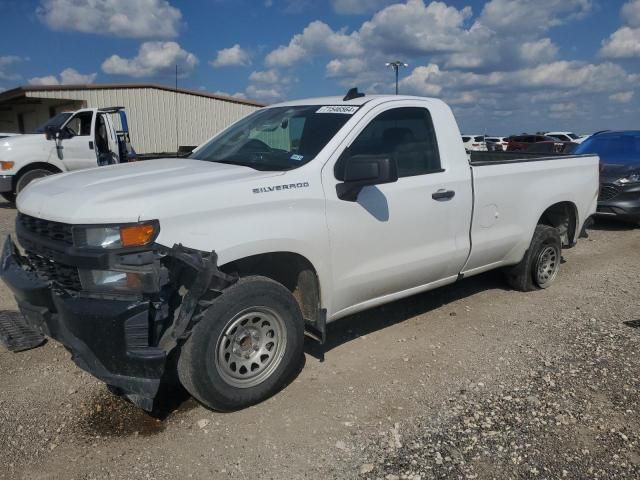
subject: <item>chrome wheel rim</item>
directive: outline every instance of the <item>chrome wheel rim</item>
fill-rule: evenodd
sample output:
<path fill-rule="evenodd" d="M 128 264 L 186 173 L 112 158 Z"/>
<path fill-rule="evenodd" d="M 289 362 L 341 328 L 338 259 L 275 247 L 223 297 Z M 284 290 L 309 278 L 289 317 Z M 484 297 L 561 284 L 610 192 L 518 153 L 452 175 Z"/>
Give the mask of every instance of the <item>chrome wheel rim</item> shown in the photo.
<path fill-rule="evenodd" d="M 266 307 L 252 307 L 235 315 L 226 325 L 216 347 L 216 366 L 217 370 L 225 382 L 234 387 L 241 388 L 249 388 L 257 385 L 269 378 L 281 363 L 286 347 L 286 325 L 281 316 L 271 309 Z"/>
<path fill-rule="evenodd" d="M 538 286 L 542 288 L 545 288 L 551 284 L 555 278 L 559 270 L 560 258 L 559 251 L 553 246 L 545 246 L 540 252 L 536 264 L 536 270 L 535 268 L 536 275 L 535 279 Z"/>

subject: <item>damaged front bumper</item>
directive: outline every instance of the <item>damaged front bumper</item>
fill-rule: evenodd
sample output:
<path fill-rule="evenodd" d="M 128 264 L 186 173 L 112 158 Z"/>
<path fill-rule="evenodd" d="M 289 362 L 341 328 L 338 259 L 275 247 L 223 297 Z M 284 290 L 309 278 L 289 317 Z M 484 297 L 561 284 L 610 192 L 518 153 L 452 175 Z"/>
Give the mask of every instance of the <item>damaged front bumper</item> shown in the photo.
<path fill-rule="evenodd" d="M 191 329 L 191 320 L 197 308 L 199 298 L 212 288 L 220 291 L 236 280 L 217 270 L 215 254 L 204 254 L 178 246 L 171 249 L 155 245 L 152 251 L 155 264 L 167 273 L 165 282 L 157 291 L 134 294 L 101 294 L 69 290 L 52 278 L 44 278 L 28 257 L 20 254 L 10 237 L 6 239 L 1 257 L 0 276 L 13 292 L 27 327 L 60 342 L 71 352 L 74 362 L 81 368 L 116 389 L 138 406 L 149 411 L 154 408 L 154 401 L 164 377 L 175 372 L 168 372 L 170 353 L 181 340 L 187 337 Z M 74 258 L 68 249 L 63 253 L 68 263 L 84 264 L 86 258 Z"/>

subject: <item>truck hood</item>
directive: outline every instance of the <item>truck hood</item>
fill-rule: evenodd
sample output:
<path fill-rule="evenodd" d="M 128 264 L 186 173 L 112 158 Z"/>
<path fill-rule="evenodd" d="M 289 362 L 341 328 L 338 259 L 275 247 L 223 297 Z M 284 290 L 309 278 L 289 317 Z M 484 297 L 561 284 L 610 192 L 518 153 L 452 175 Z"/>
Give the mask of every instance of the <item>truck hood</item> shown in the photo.
<path fill-rule="evenodd" d="M 280 175 L 284 172 L 258 171 L 248 167 L 197 160 L 171 158 L 102 167 L 52 176 L 33 182 L 18 196 L 17 205 L 19 212 L 36 217 L 65 223 L 82 224 L 137 222 L 142 219 L 160 218 L 166 210 L 176 210 L 188 202 L 190 210 L 197 210 L 202 205 L 208 208 L 216 204 L 229 204 L 231 196 L 240 189 L 249 191 L 263 179 Z"/>
<path fill-rule="evenodd" d="M 46 139 L 45 134 L 23 134 L 10 137 L 0 138 L 0 160 L 8 161 L 12 161 L 16 159 L 25 159 L 24 156 L 33 156 L 41 161 L 46 161 L 49 154 L 55 146 L 54 142 Z"/>

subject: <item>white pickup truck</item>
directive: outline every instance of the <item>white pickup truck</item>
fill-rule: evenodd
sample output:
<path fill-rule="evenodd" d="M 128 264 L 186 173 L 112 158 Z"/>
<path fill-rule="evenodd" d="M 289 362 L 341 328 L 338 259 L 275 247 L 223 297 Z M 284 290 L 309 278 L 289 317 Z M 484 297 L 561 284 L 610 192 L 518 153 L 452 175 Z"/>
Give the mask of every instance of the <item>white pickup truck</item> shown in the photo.
<path fill-rule="evenodd" d="M 189 159 L 164 159 L 59 175 L 34 182 L 18 198 L 17 236 L 21 250 L 9 238 L 4 245 L 0 275 L 14 293 L 25 320 L 10 316 L 0 326 L 0 336 L 14 351 L 37 346 L 47 335 L 63 343 L 73 354 L 74 361 L 142 408 L 151 409 L 160 385 L 176 376 L 193 396 L 208 407 L 225 411 L 242 408 L 263 400 L 288 383 L 302 362 L 304 333 L 323 342 L 327 322 L 499 267 L 515 290 L 526 291 L 550 287 L 561 264 L 561 249 L 574 246 L 587 219 L 595 212 L 598 193 L 598 156 L 552 156 L 484 153 L 469 162 L 452 110 L 441 100 L 406 96 L 365 96 L 352 92 L 346 96 L 301 100 L 266 107 L 242 119 L 195 150 Z"/>
<path fill-rule="evenodd" d="M 35 179 L 61 172 L 65 172 L 124 162 L 122 146 L 123 141 L 128 144 L 128 129 L 124 109 L 120 107 L 112 108 L 93 108 L 83 109 L 73 112 L 62 112 L 48 120 L 36 133 L 12 136 L 0 139 L 0 194 L 7 200 L 13 203 L 17 194 Z M 118 114 L 123 129 L 117 130 L 112 114 Z"/>

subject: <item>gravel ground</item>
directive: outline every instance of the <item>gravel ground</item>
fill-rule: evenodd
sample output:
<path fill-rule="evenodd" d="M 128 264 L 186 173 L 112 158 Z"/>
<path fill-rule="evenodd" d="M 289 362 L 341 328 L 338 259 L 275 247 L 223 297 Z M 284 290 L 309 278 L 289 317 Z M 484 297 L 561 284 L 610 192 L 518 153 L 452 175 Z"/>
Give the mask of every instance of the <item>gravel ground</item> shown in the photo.
<path fill-rule="evenodd" d="M 640 478 L 640 295 L 640 230 L 614 224 L 597 224 L 588 238 L 564 254 L 566 261 L 553 288 L 527 294 L 510 291 L 495 272 L 350 317 L 330 326 L 328 351 L 324 363 L 307 354 L 305 368 L 289 387 L 268 401 L 238 413 L 222 414 L 208 411 L 193 401 L 176 398 L 176 405 L 163 420 L 154 419 L 118 398 L 112 397 L 103 385 L 74 366 L 67 351 L 51 340 L 40 349 L 14 354 L 0 348 L 0 478 L 58 478 L 81 479 L 126 478 L 360 478 L 383 479 L 472 478 Z M 15 303 L 5 286 L 0 284 L 0 316 L 17 316 Z M 14 210 L 0 203 L 0 238 L 13 230 Z"/>

